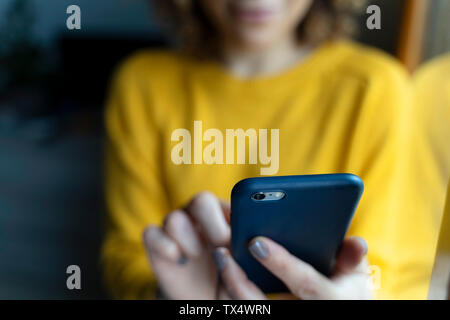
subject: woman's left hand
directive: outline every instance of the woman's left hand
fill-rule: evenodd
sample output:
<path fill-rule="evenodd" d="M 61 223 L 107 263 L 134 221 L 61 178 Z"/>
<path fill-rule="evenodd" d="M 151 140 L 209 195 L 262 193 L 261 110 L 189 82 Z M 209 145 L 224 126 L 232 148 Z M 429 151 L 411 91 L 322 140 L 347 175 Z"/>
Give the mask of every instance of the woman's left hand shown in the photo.
<path fill-rule="evenodd" d="M 286 285 L 294 297 L 302 299 L 372 299 L 372 289 L 368 271 L 368 265 L 366 257 L 367 247 L 366 241 L 358 237 L 351 237 L 344 240 L 337 258 L 334 274 L 329 278 L 316 271 L 313 267 L 294 256 L 281 246 L 268 238 L 257 237 L 249 243 L 249 249 L 253 256 L 266 268 Z M 221 275 L 222 281 L 229 295 L 235 299 L 267 299 L 266 295 L 252 282 L 248 278 L 229 253 L 228 249 L 221 247 L 214 252 L 214 257 Z"/>

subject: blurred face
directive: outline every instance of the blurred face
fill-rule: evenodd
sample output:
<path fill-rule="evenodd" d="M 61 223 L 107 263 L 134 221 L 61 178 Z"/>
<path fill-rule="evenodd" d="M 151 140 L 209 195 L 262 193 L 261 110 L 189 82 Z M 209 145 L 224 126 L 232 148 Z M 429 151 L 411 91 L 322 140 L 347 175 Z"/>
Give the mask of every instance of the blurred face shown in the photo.
<path fill-rule="evenodd" d="M 295 29 L 307 13 L 311 5 L 313 0 L 200 0 L 206 13 L 215 24 L 222 34 L 226 41 L 243 48 L 251 50 L 261 50 L 272 46 L 278 41 L 294 35 Z"/>

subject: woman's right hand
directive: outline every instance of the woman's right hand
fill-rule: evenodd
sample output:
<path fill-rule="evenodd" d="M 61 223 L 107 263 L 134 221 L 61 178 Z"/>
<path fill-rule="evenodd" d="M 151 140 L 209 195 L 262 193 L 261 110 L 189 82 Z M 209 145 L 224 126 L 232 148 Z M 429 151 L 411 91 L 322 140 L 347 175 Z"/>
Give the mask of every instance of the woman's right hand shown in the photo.
<path fill-rule="evenodd" d="M 203 192 L 196 195 L 185 209 L 176 210 L 168 214 L 162 227 L 155 225 L 151 225 L 146 228 L 143 236 L 148 255 L 157 279 L 158 284 L 164 296 L 169 299 L 205 299 L 228 298 L 225 290 L 219 289 L 218 274 L 213 258 L 214 248 L 220 246 L 228 246 L 230 241 L 230 232 L 229 220 L 230 210 L 229 205 L 218 200 L 212 193 Z"/>

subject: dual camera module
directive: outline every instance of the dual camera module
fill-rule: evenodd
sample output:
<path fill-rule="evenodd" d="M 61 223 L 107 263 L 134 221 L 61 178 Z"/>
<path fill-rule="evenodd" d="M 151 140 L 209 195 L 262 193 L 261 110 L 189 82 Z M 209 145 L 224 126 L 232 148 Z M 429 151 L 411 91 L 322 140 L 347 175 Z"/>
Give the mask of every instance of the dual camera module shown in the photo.
<path fill-rule="evenodd" d="M 268 192 L 259 192 L 252 195 L 252 199 L 256 201 L 269 201 L 280 200 L 284 198 L 285 197 L 285 193 L 280 191 L 270 191 Z"/>

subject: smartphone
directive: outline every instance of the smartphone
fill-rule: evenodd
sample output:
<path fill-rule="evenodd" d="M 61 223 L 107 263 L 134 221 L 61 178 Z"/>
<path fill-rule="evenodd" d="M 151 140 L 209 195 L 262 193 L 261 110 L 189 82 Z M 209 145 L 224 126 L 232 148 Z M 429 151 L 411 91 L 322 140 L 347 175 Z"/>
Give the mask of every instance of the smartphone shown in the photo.
<path fill-rule="evenodd" d="M 266 293 L 276 293 L 287 292 L 286 286 L 259 263 L 250 253 L 248 249 L 249 241 L 257 236 L 268 237 L 281 245 L 298 258 L 310 264 L 317 270 L 326 276 L 330 276 L 333 270 L 336 255 L 343 240 L 363 192 L 364 186 L 362 181 L 358 176 L 351 174 L 324 174 L 322 175 L 309 175 L 266 177 L 249 178 L 240 181 L 233 188 L 231 195 L 231 251 L 234 258 L 247 274 L 248 278 Z"/>

